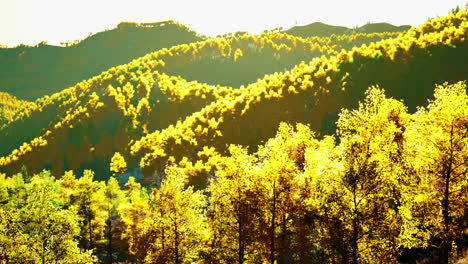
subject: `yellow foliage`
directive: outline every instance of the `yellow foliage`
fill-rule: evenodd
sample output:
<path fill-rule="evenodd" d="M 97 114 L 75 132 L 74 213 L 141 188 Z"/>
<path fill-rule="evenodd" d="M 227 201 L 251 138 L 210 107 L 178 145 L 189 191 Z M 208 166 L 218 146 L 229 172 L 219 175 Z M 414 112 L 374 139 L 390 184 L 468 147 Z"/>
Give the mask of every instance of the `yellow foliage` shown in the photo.
<path fill-rule="evenodd" d="M 123 156 L 118 152 L 116 152 L 113 156 L 111 160 L 110 167 L 110 171 L 114 172 L 113 176 L 117 176 L 124 173 L 125 172 L 127 168 L 127 164 Z"/>

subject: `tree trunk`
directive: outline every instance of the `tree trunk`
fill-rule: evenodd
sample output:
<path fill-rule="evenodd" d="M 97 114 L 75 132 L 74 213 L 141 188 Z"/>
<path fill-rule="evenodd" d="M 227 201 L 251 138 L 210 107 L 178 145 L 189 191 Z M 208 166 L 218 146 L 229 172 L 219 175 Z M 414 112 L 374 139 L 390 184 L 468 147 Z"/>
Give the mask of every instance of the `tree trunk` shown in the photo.
<path fill-rule="evenodd" d="M 42 242 L 42 249 L 43 247 L 41 256 L 42 262 L 42 264 L 43 264 L 47 263 L 45 261 L 45 244 L 46 243 Z"/>
<path fill-rule="evenodd" d="M 279 250 L 279 259 L 278 263 L 281 264 L 285 264 L 286 262 L 286 251 L 288 247 L 287 248 L 286 241 L 287 232 L 286 223 L 287 219 L 285 214 L 283 214 L 282 224 L 281 231 L 281 246 Z"/>
<path fill-rule="evenodd" d="M 241 209 L 242 205 L 241 204 L 242 199 L 241 193 L 242 195 L 242 192 L 239 187 L 237 190 L 238 196 L 238 201 L 236 205 L 238 229 L 238 262 L 239 264 L 243 264 L 244 260 L 245 252 L 245 246 L 243 232 L 244 234 L 243 225 L 243 213 Z"/>
<path fill-rule="evenodd" d="M 92 222 L 91 224 L 92 219 L 91 202 L 91 197 L 88 197 L 89 211 L 87 213 L 88 222 L 89 234 L 89 248 L 87 249 L 91 249 L 93 248 L 92 245 Z"/>
<path fill-rule="evenodd" d="M 242 228 L 242 223 L 240 219 L 238 219 L 238 263 L 241 264 L 243 263 L 244 259 L 244 247 L 243 243 Z"/>
<path fill-rule="evenodd" d="M 163 228 L 165 227 L 161 228 L 162 233 L 161 238 L 161 243 L 162 251 L 164 254 L 165 248 L 165 228 Z M 163 211 L 160 212 L 161 215 L 161 219 L 164 219 L 164 215 Z"/>
<path fill-rule="evenodd" d="M 87 249 L 92 249 L 92 230 L 91 217 L 91 213 L 89 213 L 88 216 L 88 220 L 89 236 L 89 248 Z"/>
<path fill-rule="evenodd" d="M 276 212 L 276 181 L 274 181 L 273 184 L 273 198 L 272 211 L 272 215 L 270 229 L 270 263 L 273 264 L 275 263 L 275 232 Z"/>
<path fill-rule="evenodd" d="M 352 243 L 352 262 L 353 264 L 357 264 L 358 262 L 358 255 L 357 257 L 358 251 L 358 247 L 357 243 L 358 237 L 357 223 L 357 219 L 355 216 L 355 219 L 353 220 L 353 224 Z"/>
<path fill-rule="evenodd" d="M 175 262 L 176 264 L 180 264 L 179 248 L 179 236 L 177 222 L 175 222 L 174 224 L 175 230 L 174 228 L 175 234 L 175 246 L 174 244 L 175 250 Z"/>
<path fill-rule="evenodd" d="M 449 264 L 449 257 L 451 249 L 451 245 L 452 243 L 450 235 L 450 214 L 449 216 L 450 208 L 449 198 L 450 190 L 450 183 L 452 170 L 453 156 L 453 123 L 452 125 L 450 135 L 450 155 L 448 163 L 445 167 L 445 171 L 444 175 L 445 183 L 444 194 L 442 204 L 442 208 L 444 232 L 444 236 L 441 248 L 442 252 L 441 256 L 440 263 Z"/>
<path fill-rule="evenodd" d="M 358 215 L 358 204 L 356 198 L 356 191 L 357 187 L 355 181 L 353 184 L 353 197 L 354 207 L 352 227 L 352 239 L 351 243 L 352 255 L 352 263 L 354 264 L 358 264 L 358 220 L 359 222 Z"/>
<path fill-rule="evenodd" d="M 107 237 L 108 241 L 107 254 L 108 258 L 107 262 L 109 263 L 113 263 L 112 250 L 112 221 L 109 216 L 107 222 L 108 226 L 108 230 Z"/>

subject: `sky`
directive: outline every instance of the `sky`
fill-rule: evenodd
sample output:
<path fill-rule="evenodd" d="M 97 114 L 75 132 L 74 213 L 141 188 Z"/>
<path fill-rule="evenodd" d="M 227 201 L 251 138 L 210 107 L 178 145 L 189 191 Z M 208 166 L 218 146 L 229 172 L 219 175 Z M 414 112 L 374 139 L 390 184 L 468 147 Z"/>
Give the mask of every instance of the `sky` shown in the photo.
<path fill-rule="evenodd" d="M 443 16 L 456 6 L 464 7 L 467 0 L 338 0 L 288 0 L 284 1 L 274 0 L 171 0 L 72 0 L 0 0 L 0 44 L 11 47 L 21 44 L 35 45 L 42 41 L 52 44 L 86 38 L 90 34 L 114 28 L 122 21 L 145 22 L 153 22 L 171 19 L 181 23 L 201 34 L 209 36 L 239 31 L 258 33 L 265 29 L 280 27 L 286 29 L 296 25 L 304 25 L 316 22 L 349 27 L 360 26 L 368 22 L 386 22 L 396 25 L 407 25 L 418 26 L 430 17 Z"/>

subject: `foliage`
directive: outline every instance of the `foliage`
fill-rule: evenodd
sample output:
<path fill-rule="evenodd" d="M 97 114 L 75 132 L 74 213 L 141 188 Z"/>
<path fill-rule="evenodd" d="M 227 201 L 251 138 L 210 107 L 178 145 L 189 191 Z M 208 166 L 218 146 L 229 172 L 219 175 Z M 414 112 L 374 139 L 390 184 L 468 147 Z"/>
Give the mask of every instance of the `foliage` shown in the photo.
<path fill-rule="evenodd" d="M 29 262 L 88 263 L 94 261 L 91 251 L 112 261 L 132 261 L 138 263 L 331 263 L 341 262 L 352 263 L 397 262 L 407 249 L 437 247 L 437 263 L 449 263 L 465 246 L 463 242 L 467 205 L 467 131 L 468 99 L 465 82 L 436 86 L 434 100 L 411 115 L 403 102 L 386 97 L 383 89 L 372 87 L 367 90 L 365 100 L 354 110 L 343 109 L 340 114 L 336 136 L 318 137 L 307 125 L 281 123 L 276 135 L 250 153 L 243 146 L 231 145 L 223 155 L 207 147 L 199 154 L 200 160 L 194 164 L 186 159 L 166 167 L 159 186 L 148 190 L 131 177 L 122 188 L 115 177 L 106 182 L 93 180 L 93 171 L 86 170 L 79 179 L 69 170 L 58 181 L 46 171 L 32 177 L 30 182 L 24 180 L 22 172 L 7 178 L 0 174 L 0 243 L 0 257 L 3 262 Z M 200 172 L 210 173 L 206 190 L 196 190 L 187 183 Z"/>
<path fill-rule="evenodd" d="M 121 174 L 125 172 L 127 167 L 127 162 L 126 164 L 125 160 L 119 152 L 116 152 L 112 158 L 111 160 L 110 169 L 113 173 L 114 171 L 114 176 L 120 175 Z"/>

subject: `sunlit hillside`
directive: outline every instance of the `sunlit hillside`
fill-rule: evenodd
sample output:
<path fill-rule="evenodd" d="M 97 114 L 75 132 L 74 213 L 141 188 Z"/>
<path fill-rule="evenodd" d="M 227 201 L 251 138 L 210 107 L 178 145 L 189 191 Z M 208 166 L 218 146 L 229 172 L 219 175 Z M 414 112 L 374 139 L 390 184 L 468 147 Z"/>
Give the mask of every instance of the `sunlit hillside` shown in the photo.
<path fill-rule="evenodd" d="M 466 75 L 466 47 L 464 22 L 467 14 L 460 13 L 428 22 L 420 27 L 401 34 L 386 33 L 325 38 L 313 37 L 306 39 L 275 32 L 254 36 L 244 34 L 228 38 L 214 39 L 176 46 L 151 53 L 128 64 L 112 68 L 95 77 L 49 97 L 44 97 L 36 101 L 37 109 L 28 109 L 17 114 L 17 120 L 1 131 L 3 172 L 17 173 L 25 163 L 33 173 L 48 168 L 57 175 L 69 170 L 93 169 L 104 179 L 109 173 L 109 161 L 114 152 L 122 152 L 132 168 L 144 167 L 144 175 L 153 175 L 153 170 L 162 171 L 167 159 L 172 155 L 178 160 L 187 155 L 192 157 L 205 146 L 213 146 L 222 152 L 227 144 L 233 143 L 254 146 L 274 135 L 280 121 L 309 123 L 324 134 L 333 132 L 337 114 L 342 107 L 354 106 L 363 95 L 363 91 L 372 84 L 386 88 L 390 96 L 403 99 L 412 110 L 430 98 L 435 83 L 463 80 Z M 251 84 L 237 88 L 215 85 L 218 78 L 224 80 L 259 79 Z M 169 77 L 174 74 L 211 83 L 186 82 L 183 77 Z M 346 50 L 342 47 L 354 42 L 358 47 Z M 262 77 L 262 72 L 278 71 L 274 74 Z M 300 63 L 307 56 L 313 60 Z M 366 44 L 369 38 L 378 42 Z M 216 78 L 209 81 L 210 74 Z"/>
<path fill-rule="evenodd" d="M 146 23 L 140 24 L 128 22 L 122 22 L 117 28 L 91 35 L 83 40 L 78 40 L 73 43 L 63 43 L 64 46 L 53 46 L 43 42 L 34 47 L 20 45 L 14 48 L 0 48 L 0 90 L 11 93 L 19 98 L 33 100 L 43 96 L 53 94 L 71 86 L 84 79 L 90 78 L 114 66 L 127 63 L 132 60 L 153 51 L 163 48 L 168 48 L 174 45 L 193 42 L 204 38 L 184 26 L 172 21 L 164 21 L 156 23 Z"/>
<path fill-rule="evenodd" d="M 11 122 L 15 120 L 18 112 L 24 111 L 28 111 L 28 109 L 35 109 L 36 105 L 32 102 L 21 100 L 19 100 L 15 97 L 8 93 L 0 92 L 0 128 L 1 128 L 7 125 Z"/>
<path fill-rule="evenodd" d="M 115 151 L 130 153 L 129 143 L 154 130 L 166 128 L 180 119 L 190 115 L 212 102 L 230 93 L 233 88 L 216 84 L 224 82 L 233 83 L 246 83 L 262 78 L 264 74 L 291 68 L 305 59 L 338 54 L 345 46 L 362 44 L 398 35 L 394 33 L 361 34 L 341 37 L 336 39 L 312 37 L 307 39 L 298 38 L 284 33 L 272 32 L 256 36 L 244 34 L 175 46 L 169 49 L 162 49 L 135 60 L 128 64 L 114 67 L 91 79 L 55 94 L 41 98 L 36 101 L 37 109 L 28 109 L 18 114 L 15 122 L 0 132 L 5 143 L 0 151 L 5 157 L 4 162 L 20 169 L 23 158 L 33 161 L 27 166 L 33 171 L 39 171 L 45 167 L 59 174 L 68 169 L 79 170 L 91 168 L 104 177 L 109 174 L 108 160 Z M 193 81 L 188 83 L 181 77 L 172 77 L 166 74 L 174 74 L 214 84 L 204 84 Z M 51 152 L 54 158 L 42 161 L 42 151 Z M 132 165 L 136 168 L 139 162 L 137 157 L 133 157 Z M 31 144 L 31 150 L 38 146 L 41 151 L 25 151 Z M 25 126 L 30 129 L 24 131 L 17 128 Z"/>

